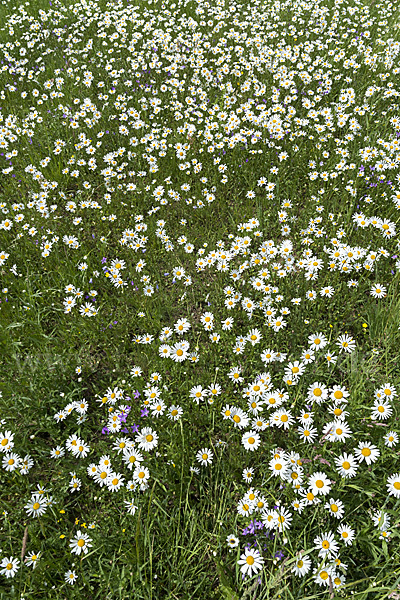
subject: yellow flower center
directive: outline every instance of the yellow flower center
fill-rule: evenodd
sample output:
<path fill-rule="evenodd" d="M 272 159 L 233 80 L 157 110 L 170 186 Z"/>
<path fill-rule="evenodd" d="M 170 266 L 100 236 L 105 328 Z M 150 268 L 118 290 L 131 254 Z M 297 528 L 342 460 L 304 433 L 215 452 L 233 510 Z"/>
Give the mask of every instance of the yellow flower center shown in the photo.
<path fill-rule="evenodd" d="M 366 457 L 371 455 L 371 450 L 368 448 L 363 448 L 361 452 L 362 455 Z"/>
<path fill-rule="evenodd" d="M 153 440 L 153 436 L 151 434 L 147 434 L 149 435 L 146 435 L 146 441 L 148 442 L 152 442 Z"/>
<path fill-rule="evenodd" d="M 252 556 L 248 556 L 246 559 L 247 564 L 252 565 L 254 564 L 254 557 Z"/>
<path fill-rule="evenodd" d="M 254 444 L 255 442 L 255 438 L 251 437 L 248 439 L 248 443 L 250 444 Z"/>
<path fill-rule="evenodd" d="M 322 571 L 320 574 L 321 579 L 325 580 L 328 579 L 329 575 L 326 571 Z"/>
<path fill-rule="evenodd" d="M 40 506 L 41 505 L 37 502 L 36 501 L 33 505 L 33 509 L 36 510 L 38 510 Z"/>
<path fill-rule="evenodd" d="M 79 539 L 77 543 L 77 544 L 79 547 L 83 547 L 85 544 L 85 540 L 83 539 Z"/>

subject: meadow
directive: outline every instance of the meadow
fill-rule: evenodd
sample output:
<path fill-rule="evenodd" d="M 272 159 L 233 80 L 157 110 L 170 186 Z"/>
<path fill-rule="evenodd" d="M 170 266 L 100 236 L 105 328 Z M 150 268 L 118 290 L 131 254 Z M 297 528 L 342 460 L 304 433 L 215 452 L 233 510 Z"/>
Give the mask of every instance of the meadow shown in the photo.
<path fill-rule="evenodd" d="M 0 14 L 0 600 L 225 600 L 400 599 L 400 454 L 399 450 L 400 244 L 398 229 L 400 202 L 400 13 L 398 3 L 363 0 L 181 0 L 114 1 L 96 0 L 2 0 Z"/>

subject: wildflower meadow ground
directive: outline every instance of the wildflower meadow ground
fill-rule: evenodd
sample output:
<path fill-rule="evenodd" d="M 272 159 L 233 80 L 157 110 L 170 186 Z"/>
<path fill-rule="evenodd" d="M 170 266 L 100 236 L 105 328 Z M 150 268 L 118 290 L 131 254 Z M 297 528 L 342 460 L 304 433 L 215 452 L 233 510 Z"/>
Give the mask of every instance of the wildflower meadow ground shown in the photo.
<path fill-rule="evenodd" d="M 375 0 L 131 0 L 2 0 L 0 14 L 0 599 L 39 600 L 210 600 L 351 598 L 400 600 L 400 425 L 399 420 L 400 274 L 400 4 Z"/>

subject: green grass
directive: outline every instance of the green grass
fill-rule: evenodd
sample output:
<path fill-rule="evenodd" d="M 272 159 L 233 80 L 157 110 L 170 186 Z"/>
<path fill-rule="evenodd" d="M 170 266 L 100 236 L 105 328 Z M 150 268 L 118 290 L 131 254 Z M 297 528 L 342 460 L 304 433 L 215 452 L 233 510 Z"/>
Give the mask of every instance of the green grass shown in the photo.
<path fill-rule="evenodd" d="M 177 600 L 300 600 L 324 598 L 382 599 L 400 597 L 399 498 L 388 494 L 387 478 L 399 472 L 399 445 L 388 446 L 383 436 L 391 430 L 400 436 L 398 395 L 390 399 L 392 413 L 383 421 L 370 418 L 376 392 L 389 384 L 399 393 L 398 350 L 400 340 L 398 234 L 400 197 L 398 84 L 399 12 L 396 4 L 325 0 L 306 3 L 187 2 L 121 3 L 39 1 L 0 3 L 0 256 L 0 443 L 11 430 L 15 452 L 22 461 L 29 454 L 35 463 L 24 475 L 19 469 L 0 468 L 0 562 L 9 556 L 20 561 L 15 577 L 0 576 L 0 599 Z M 150 475 L 146 489 L 126 489 L 133 474 L 114 445 L 117 438 L 136 440 L 132 430 L 103 434 L 108 418 L 120 414 L 126 405 L 132 407 L 122 427 L 152 428 L 159 436 L 156 448 L 140 451 Z M 261 377 L 286 396 L 282 407 L 295 419 L 288 428 L 274 426 L 272 405 L 267 404 L 258 415 L 269 425 L 258 431 L 261 443 L 253 452 L 246 449 L 241 436 L 258 428 L 244 392 Z M 322 471 L 333 484 L 328 494 L 298 514 L 291 504 L 302 496 L 286 479 L 274 475 L 269 462 L 279 448 L 303 463 L 296 467 L 307 493 L 309 476 Z M 259 508 L 245 517 L 237 511 L 250 487 L 271 508 L 282 506 L 293 514 L 289 530 L 266 533 L 265 513 Z M 344 452 L 351 454 L 360 442 L 371 442 L 381 454 L 370 466 L 360 461 L 355 478 L 341 478 L 334 460 Z M 334 532 L 342 564 L 321 586 L 313 570 L 326 568 L 315 547 L 315 537 Z M 107 454 L 114 472 L 125 477 L 124 485 L 116 493 L 94 481 L 87 471 Z M 310 348 L 309 337 L 326 336 L 327 344 L 292 382 L 284 371 Z M 264 562 L 259 573 L 243 579 L 238 559 L 256 539 Z M 309 387 L 318 383 L 332 391 L 336 385 L 349 392 L 346 406 L 328 398 L 322 405 L 307 399 Z M 334 407 L 341 407 L 352 434 L 343 441 L 332 441 L 326 436 Z M 143 415 L 146 388 L 158 384 L 166 409 L 163 415 Z M 190 344 L 187 360 L 177 362 L 159 355 L 159 346 L 184 340 Z M 311 444 L 300 439 L 298 418 L 303 411 L 313 412 L 317 436 Z M 41 517 L 29 516 L 25 505 L 41 487 L 52 500 Z M 221 386 L 221 395 L 197 403 L 189 396 L 193 387 Z M 64 444 L 74 434 L 91 447 L 86 458 L 75 458 Z M 250 421 L 242 430 L 221 414 L 227 405 L 245 412 Z M 80 530 L 91 537 L 89 551 L 75 556 L 68 545 Z M 187 333 L 160 340 L 161 331 L 185 317 L 191 326 Z M 84 293 L 70 313 L 63 308 L 69 284 Z M 302 550 L 313 562 L 304 578 L 292 573 Z M 138 249 L 121 243 L 123 232 L 145 224 L 130 240 L 146 236 Z M 371 516 L 381 510 L 390 518 L 385 540 Z M 76 407 L 60 422 L 54 418 L 65 406 L 88 402 L 81 421 Z M 356 532 L 353 544 L 346 547 L 336 529 L 345 523 Z M 309 278 L 301 260 L 322 259 L 317 278 Z M 344 514 L 339 520 L 323 506 L 332 498 L 343 502 Z M 119 275 L 126 286 L 112 286 L 111 262 L 126 262 Z M 338 348 L 340 335 L 350 335 L 357 345 L 350 353 Z M 202 466 L 195 456 L 204 447 L 213 453 L 212 465 Z M 283 360 L 265 363 L 259 355 L 267 349 L 284 354 Z M 227 307 L 227 287 L 242 295 L 233 310 Z M 374 298 L 370 290 L 375 283 L 388 289 L 385 298 Z M 287 324 L 275 332 L 269 306 Z M 207 311 L 214 315 L 214 330 L 206 331 L 202 319 Z M 182 407 L 182 417 L 174 421 L 166 416 L 171 406 Z M 252 520 L 265 520 L 256 534 L 244 533 Z M 89 318 L 78 311 L 88 301 L 98 312 Z M 361 249 L 357 267 L 340 259 Z M 378 225 L 356 226 L 354 219 L 360 213 Z M 240 366 L 243 380 L 238 386 L 227 373 Z M 25 563 L 27 556 L 41 552 L 35 569 Z M 56 461 L 49 454 L 61 445 L 66 455 Z M 253 328 L 263 337 L 253 345 L 247 337 Z M 394 236 L 386 236 L 380 218 L 394 227 Z M 241 472 L 254 467 L 254 480 L 245 482 Z M 70 248 L 63 237 L 75 236 L 80 247 Z M 218 251 L 230 252 L 223 267 L 216 258 Z M 284 123 L 280 135 L 270 120 L 279 117 Z M 239 121 L 232 131 L 244 139 L 229 135 L 233 112 Z M 46 192 L 44 215 L 40 214 L 39 192 Z M 64 580 L 69 569 L 78 577 L 72 586 Z M 123 397 L 114 404 L 109 392 L 118 388 Z M 376 254 L 372 270 L 364 266 L 369 253 Z M 333 286 L 333 297 L 321 297 L 320 289 Z M 240 544 L 230 549 L 226 537 L 236 535 Z M 124 501 L 134 501 L 135 515 L 128 514 Z M 32 165 L 43 174 L 38 180 L 26 168 Z M 236 354 L 239 336 L 247 339 L 244 349 Z M 246 312 L 243 299 L 254 302 L 253 313 Z M 81 481 L 80 489 L 72 492 L 73 474 Z M 84 85 L 85 71 L 93 73 L 92 85 Z M 66 143 L 59 154 L 54 153 L 56 139 Z M 48 257 L 40 246 L 54 239 Z M 195 262 L 200 258 L 211 263 L 202 270 Z M 183 268 L 189 282 L 172 274 Z M 344 575 L 343 585 L 334 589 L 333 580 Z M 228 317 L 234 321 L 232 329 L 221 328 Z M 336 258 L 327 253 L 340 247 L 343 254 Z M 158 113 L 149 99 L 160 98 Z M 306 299 L 311 289 L 318 293 L 315 300 Z M 141 377 L 132 376 L 134 366 L 142 370 Z M 162 185 L 164 203 L 155 195 Z M 186 143 L 185 159 L 177 155 Z M 268 255 L 271 240 L 276 256 Z M 337 355 L 329 364 L 326 352 Z"/>

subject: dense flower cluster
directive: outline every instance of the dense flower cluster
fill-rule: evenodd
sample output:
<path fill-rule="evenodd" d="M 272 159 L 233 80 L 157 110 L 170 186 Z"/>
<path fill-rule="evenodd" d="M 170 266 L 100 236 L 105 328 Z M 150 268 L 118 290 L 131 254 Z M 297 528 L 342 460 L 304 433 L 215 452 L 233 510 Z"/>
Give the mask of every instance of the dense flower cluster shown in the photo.
<path fill-rule="evenodd" d="M 237 449 L 237 493 L 231 510 L 246 533 L 256 537 L 236 560 L 244 579 L 291 554 L 290 573 L 299 578 L 309 575 L 317 585 L 342 589 L 352 578 L 349 558 L 360 531 L 349 508 L 353 489 L 362 490 L 371 473 L 379 481 L 380 495 L 372 494 L 364 532 L 387 544 L 392 536 L 390 507 L 400 498 L 400 474 L 393 465 L 399 441 L 397 409 L 398 383 L 380 372 L 361 399 L 345 372 L 356 356 L 375 357 L 352 322 L 330 323 L 333 306 L 338 314 L 360 294 L 363 302 L 386 303 L 393 295 L 400 270 L 398 228 L 400 204 L 400 123 L 398 83 L 400 43 L 386 32 L 394 13 L 392 5 L 376 4 L 373 9 L 361 1 L 287 0 L 292 17 L 283 17 L 279 3 L 197 2 L 197 8 L 161 2 L 153 8 L 112 1 L 103 12 L 96 0 L 82 0 L 68 7 L 56 0 L 35 19 L 22 5 L 9 14 L 2 30 L 0 81 L 0 165 L 6 193 L 0 196 L 0 271 L 3 283 L 0 311 L 11 301 L 29 313 L 35 300 L 19 288 L 19 277 L 29 278 L 29 266 L 17 257 L 27 255 L 45 270 L 63 270 L 57 294 L 57 318 L 96 323 L 110 298 L 118 304 L 135 295 L 143 310 L 136 315 L 133 342 L 151 357 L 146 370 L 135 364 L 120 383 L 98 391 L 98 395 L 64 402 L 51 417 L 60 428 L 60 441 L 47 455 L 61 467 L 73 458 L 77 471 L 69 471 L 68 494 L 78 496 L 84 480 L 120 499 L 121 509 L 135 517 L 155 479 L 152 454 L 161 462 L 177 427 L 188 428 L 200 414 L 210 413 L 222 439 L 209 438 L 185 449 L 191 476 L 208 474 L 228 446 Z M 189 221 L 210 210 L 240 181 L 239 198 L 253 208 L 237 222 L 223 224 L 223 233 L 213 248 L 189 239 Z M 0 449 L 5 476 L 32 475 L 41 459 L 24 453 L 6 418 L 1 420 Z M 167 292 L 173 284 L 182 292 L 180 318 L 148 333 L 139 326 L 149 299 Z M 28 517 L 48 518 L 54 499 L 40 484 L 22 506 Z M 188 293 L 198 294 L 205 281 L 218 281 L 218 289 L 208 292 L 200 314 L 182 308 Z M 85 556 L 97 541 L 79 529 L 69 541 L 69 553 Z M 17 574 L 21 562 L 12 556 L 1 559 L 0 573 L 9 579 Z M 101 439 L 110 445 L 108 454 L 98 453 L 93 414 L 101 413 Z M 224 531 L 224 545 L 233 550 L 240 542 L 230 522 Z M 271 540 L 284 544 L 293 532 L 292 549 L 271 551 Z M 157 255 L 168 255 L 170 273 L 160 274 Z M 30 552 L 23 562 L 34 569 L 42 552 Z M 211 373 L 207 361 L 226 353 L 226 359 Z M 176 390 L 165 384 L 170 369 L 178 375 Z M 379 137 L 370 125 L 378 116 L 383 121 Z M 68 569 L 64 581 L 73 586 L 78 574 Z M 306 539 L 297 533 L 316 517 Z M 175 206 L 188 218 L 169 218 Z M 75 410 L 77 428 L 67 430 Z M 317 311 L 327 314 L 324 326 Z M 200 378 L 196 369 L 207 365 Z"/>

